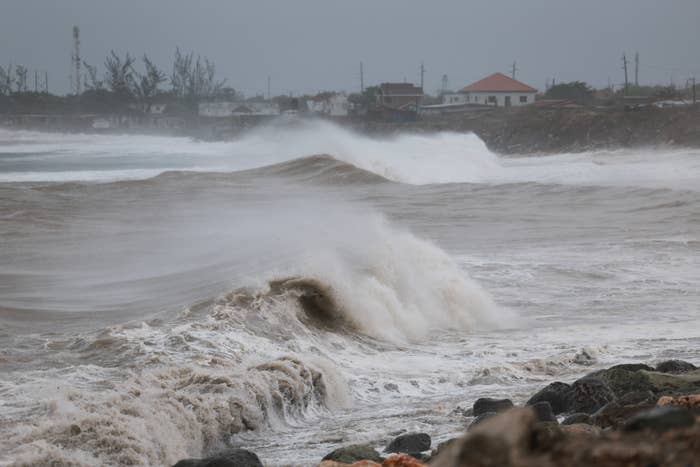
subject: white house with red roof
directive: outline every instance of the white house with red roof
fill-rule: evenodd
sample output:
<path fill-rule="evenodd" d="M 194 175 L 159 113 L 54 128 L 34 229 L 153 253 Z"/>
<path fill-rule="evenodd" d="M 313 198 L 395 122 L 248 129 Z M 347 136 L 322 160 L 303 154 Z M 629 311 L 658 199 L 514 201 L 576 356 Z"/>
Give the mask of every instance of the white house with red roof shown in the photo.
<path fill-rule="evenodd" d="M 443 95 L 443 104 L 452 105 L 486 105 L 503 107 L 520 106 L 534 103 L 538 90 L 507 76 L 501 73 L 495 73 L 491 75 L 467 86 L 455 93 L 451 93 Z"/>

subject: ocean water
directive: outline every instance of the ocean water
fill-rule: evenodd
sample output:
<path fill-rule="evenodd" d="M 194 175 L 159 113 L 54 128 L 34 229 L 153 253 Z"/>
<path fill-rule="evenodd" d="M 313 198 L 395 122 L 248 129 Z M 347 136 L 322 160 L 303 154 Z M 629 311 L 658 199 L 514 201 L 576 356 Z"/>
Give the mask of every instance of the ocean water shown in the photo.
<path fill-rule="evenodd" d="M 229 142 L 198 142 L 183 138 L 50 134 L 0 130 L 0 465 L 170 465 L 182 458 L 204 456 L 230 445 L 254 450 L 267 465 L 313 465 L 338 445 L 368 441 L 380 448 L 398 430 L 426 430 L 436 442 L 462 433 L 469 420 L 461 412 L 481 396 L 508 397 L 523 403 L 537 388 L 554 380 L 569 381 L 610 363 L 700 358 L 700 150 L 632 150 L 544 156 L 498 156 L 474 135 L 450 133 L 369 138 L 323 122 L 269 125 Z"/>

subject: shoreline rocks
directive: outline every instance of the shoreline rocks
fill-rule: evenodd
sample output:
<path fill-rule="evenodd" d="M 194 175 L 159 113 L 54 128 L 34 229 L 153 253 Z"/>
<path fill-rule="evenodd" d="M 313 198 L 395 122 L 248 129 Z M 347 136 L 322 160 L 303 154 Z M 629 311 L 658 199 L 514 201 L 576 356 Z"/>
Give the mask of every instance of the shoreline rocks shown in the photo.
<path fill-rule="evenodd" d="M 524 407 L 515 407 L 510 399 L 481 398 L 476 400 L 471 411 L 459 411 L 474 417 L 464 435 L 441 443 L 431 453 L 432 439 L 428 432 L 400 432 L 384 448 L 385 458 L 376 449 L 378 443 L 354 444 L 340 447 L 325 455 L 318 465 L 322 467 L 509 467 L 552 467 L 563 465 L 578 467 L 601 465 L 608 467 L 625 467 L 631 465 L 660 465 L 672 467 L 695 465 L 700 456 L 700 372 L 694 364 L 677 360 L 669 360 L 652 367 L 645 364 L 623 364 L 596 371 L 569 384 L 557 381 L 547 385 L 531 396 Z M 256 453 L 242 449 L 232 449 L 208 458 L 181 460 L 173 467 L 263 467 Z M 561 425 L 555 415 L 562 417 Z"/>

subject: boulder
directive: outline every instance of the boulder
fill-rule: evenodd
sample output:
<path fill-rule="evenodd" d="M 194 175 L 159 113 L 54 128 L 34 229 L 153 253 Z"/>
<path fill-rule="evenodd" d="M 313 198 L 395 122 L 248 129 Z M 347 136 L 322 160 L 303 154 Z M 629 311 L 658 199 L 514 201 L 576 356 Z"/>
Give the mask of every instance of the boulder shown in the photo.
<path fill-rule="evenodd" d="M 409 454 L 420 453 L 429 450 L 431 446 L 431 439 L 429 435 L 425 433 L 407 433 L 399 436 L 392 440 L 386 447 L 384 451 L 388 453 L 405 453 Z"/>
<path fill-rule="evenodd" d="M 668 396 L 664 396 L 659 399 L 657 403 L 658 406 L 676 406 L 685 408 L 694 411 L 700 411 L 700 394 L 693 394 L 691 395 L 674 397 Z"/>
<path fill-rule="evenodd" d="M 189 459 L 181 460 L 174 465 L 174 467 L 263 467 L 262 463 L 256 454 L 250 451 L 243 449 L 233 449 L 221 453 L 211 457 L 200 459 Z"/>
<path fill-rule="evenodd" d="M 550 403 L 546 401 L 542 401 L 536 403 L 531 406 L 534 411 L 539 422 L 553 422 L 558 423 L 556 418 L 552 410 Z"/>
<path fill-rule="evenodd" d="M 644 372 L 648 377 L 652 387 L 651 389 L 655 394 L 666 395 L 683 395 L 696 393 L 700 392 L 700 369 L 681 374 L 675 374 L 656 372 Z"/>
<path fill-rule="evenodd" d="M 617 401 L 622 405 L 637 405 L 642 404 L 651 405 L 655 404 L 658 398 L 654 393 L 649 390 L 644 391 L 634 391 L 627 393 L 620 397 Z"/>
<path fill-rule="evenodd" d="M 607 384 L 617 398 L 633 391 L 644 391 L 651 390 L 653 387 L 646 372 L 642 371 L 632 371 L 618 367 L 614 367 L 609 369 L 601 370 L 590 375 L 589 376 L 598 378 Z"/>
<path fill-rule="evenodd" d="M 679 360 L 668 360 L 658 364 L 656 367 L 656 371 L 659 372 L 673 374 L 681 374 L 690 372 L 699 369 L 693 364 L 685 361 Z"/>
<path fill-rule="evenodd" d="M 650 371 L 654 371 L 654 368 L 650 366 L 645 364 L 638 363 L 636 364 L 621 364 L 615 365 L 609 368 L 609 370 L 618 369 L 635 372 L 641 370 Z"/>
<path fill-rule="evenodd" d="M 431 460 L 431 467 L 486 466 L 502 467 L 511 465 L 511 459 L 519 452 L 528 450 L 531 443 L 533 430 L 536 421 L 534 411 L 529 408 L 524 409 L 516 408 L 493 416 L 472 429 L 467 435 L 450 444 L 444 451 Z"/>
<path fill-rule="evenodd" d="M 637 414 L 653 408 L 654 404 L 646 405 L 623 405 L 616 401 L 614 401 L 607 404 L 601 408 L 590 417 L 590 423 L 601 428 L 617 428 L 625 424 L 626 420 Z"/>
<path fill-rule="evenodd" d="M 557 444 L 562 441 L 564 437 L 564 433 L 557 422 L 540 422 L 535 425 L 532 434 L 530 447 L 536 451 L 545 451 L 550 450 Z"/>
<path fill-rule="evenodd" d="M 474 416 L 478 416 L 488 412 L 494 412 L 498 413 L 510 409 L 514 406 L 511 400 L 507 399 L 480 398 L 475 401 L 473 405 L 473 412 Z"/>
<path fill-rule="evenodd" d="M 564 425 L 560 425 L 562 432 L 566 435 L 577 436 L 592 437 L 596 437 L 600 436 L 601 432 L 601 428 L 585 423 L 573 423 L 575 424 Z"/>
<path fill-rule="evenodd" d="M 324 456 L 323 461 L 329 460 L 339 462 L 350 464 L 363 460 L 368 460 L 382 463 L 383 459 L 375 449 L 370 444 L 355 444 L 341 447 Z"/>
<path fill-rule="evenodd" d="M 591 415 L 586 413 L 575 413 L 566 417 L 561 423 L 561 425 L 586 424 L 591 424 Z"/>
<path fill-rule="evenodd" d="M 650 430 L 660 432 L 676 429 L 686 428 L 694 425 L 695 421 L 695 417 L 687 410 L 682 408 L 670 406 L 656 407 L 646 411 L 639 413 L 628 420 L 624 425 L 624 430 L 628 432 L 635 431 Z"/>
<path fill-rule="evenodd" d="M 554 414 L 559 414 L 569 411 L 573 401 L 573 389 L 571 385 L 561 382 L 553 382 L 536 393 L 527 401 L 526 405 L 533 405 L 539 402 L 548 401 Z"/>
<path fill-rule="evenodd" d="M 608 403 L 615 399 L 615 395 L 608 385 L 602 380 L 595 377 L 588 376 L 578 380 L 572 385 L 573 393 L 572 411 L 577 412 L 582 412 L 592 414 Z"/>

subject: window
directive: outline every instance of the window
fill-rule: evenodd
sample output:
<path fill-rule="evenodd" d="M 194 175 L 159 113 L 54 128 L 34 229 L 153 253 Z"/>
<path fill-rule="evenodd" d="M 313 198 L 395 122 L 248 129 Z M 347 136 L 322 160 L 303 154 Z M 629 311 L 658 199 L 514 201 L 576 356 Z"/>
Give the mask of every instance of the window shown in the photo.
<path fill-rule="evenodd" d="M 491 103 L 497 103 L 497 99 L 496 96 L 488 96 L 488 102 Z"/>
<path fill-rule="evenodd" d="M 519 100 L 521 104 L 522 103 L 527 103 L 528 101 L 528 96 L 520 96 Z"/>
<path fill-rule="evenodd" d="M 388 103 L 392 103 L 392 98 L 388 96 L 385 97 L 385 102 Z"/>

